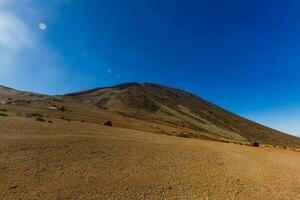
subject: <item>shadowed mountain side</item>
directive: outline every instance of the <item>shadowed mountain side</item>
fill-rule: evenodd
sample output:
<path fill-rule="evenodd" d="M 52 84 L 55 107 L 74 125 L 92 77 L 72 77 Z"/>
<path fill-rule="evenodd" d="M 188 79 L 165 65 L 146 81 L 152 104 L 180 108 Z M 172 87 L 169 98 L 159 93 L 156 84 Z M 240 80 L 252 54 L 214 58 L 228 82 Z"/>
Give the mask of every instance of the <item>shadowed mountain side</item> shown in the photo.
<path fill-rule="evenodd" d="M 79 99 L 83 103 L 95 105 L 101 109 L 119 113 L 123 115 L 139 119 L 153 121 L 188 128 L 196 131 L 203 132 L 218 138 L 224 138 L 234 140 L 251 142 L 256 141 L 260 143 L 273 144 L 275 145 L 300 147 L 300 139 L 296 137 L 277 131 L 238 116 L 219 107 L 193 94 L 181 90 L 155 84 L 145 83 L 146 84 L 131 83 L 128 83 L 115 86 L 95 89 L 76 93 L 68 94 L 67 97 Z"/>

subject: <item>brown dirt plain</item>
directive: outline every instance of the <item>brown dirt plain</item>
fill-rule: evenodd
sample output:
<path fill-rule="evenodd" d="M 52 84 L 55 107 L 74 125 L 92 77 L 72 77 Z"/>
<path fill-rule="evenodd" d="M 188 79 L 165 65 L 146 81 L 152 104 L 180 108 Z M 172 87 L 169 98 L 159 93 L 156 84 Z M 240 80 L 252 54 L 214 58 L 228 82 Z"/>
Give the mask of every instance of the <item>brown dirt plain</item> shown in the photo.
<path fill-rule="evenodd" d="M 188 199 L 300 199 L 300 152 L 288 149 L 265 147 L 256 148 L 248 146 L 171 136 L 125 128 L 109 127 L 94 123 L 77 121 L 73 120 L 69 122 L 58 118 L 50 118 L 53 123 L 41 122 L 17 114 L 8 112 L 9 117 L 0 117 L 0 199 L 4 200 L 77 199 Z"/>
<path fill-rule="evenodd" d="M 149 112 L 140 113 L 140 109 L 148 108 L 155 96 L 143 92 L 148 91 L 165 96 L 171 103 L 177 95 L 189 102 L 190 95 L 176 91 L 146 86 L 132 88 L 121 97 L 131 101 L 127 104 L 118 102 L 119 97 L 110 96 L 120 94 L 123 90 L 118 88 L 108 94 L 96 90 L 95 96 L 73 97 L 52 97 L 21 92 L 1 87 L 0 96 L 0 200 L 67 200 L 138 199 L 179 199 L 222 200 L 233 199 L 250 200 L 255 199 L 268 200 L 300 200 L 300 151 L 296 149 L 300 142 L 298 138 L 283 134 L 234 116 L 205 102 L 195 99 L 182 110 L 173 105 L 184 105 L 185 102 L 175 102 L 167 108 L 166 106 L 148 116 Z M 244 135 L 268 142 L 258 147 L 247 146 L 251 140 L 245 140 Z M 199 130 L 173 122 L 190 121 L 205 128 Z M 199 116 L 186 109 L 188 105 L 197 105 Z M 108 127 L 101 124 L 105 120 L 111 120 L 114 127 Z M 130 115 L 133 109 L 135 117 L 120 114 L 120 110 Z M 65 109 L 52 109 L 53 104 L 60 108 L 65 105 Z M 229 130 L 235 130 L 245 134 L 239 135 Z M 200 139 L 184 138 L 196 135 Z M 197 122 L 204 119 L 208 119 L 203 123 Z M 13 101 L 9 105 L 4 101 Z M 175 97 L 167 97 L 174 93 Z M 131 103 L 137 99 L 139 103 Z M 209 114 L 210 109 L 214 115 Z M 100 106 L 94 106 L 100 102 Z M 106 97 L 111 97 L 106 101 Z M 139 107 L 129 107 L 134 105 Z"/>

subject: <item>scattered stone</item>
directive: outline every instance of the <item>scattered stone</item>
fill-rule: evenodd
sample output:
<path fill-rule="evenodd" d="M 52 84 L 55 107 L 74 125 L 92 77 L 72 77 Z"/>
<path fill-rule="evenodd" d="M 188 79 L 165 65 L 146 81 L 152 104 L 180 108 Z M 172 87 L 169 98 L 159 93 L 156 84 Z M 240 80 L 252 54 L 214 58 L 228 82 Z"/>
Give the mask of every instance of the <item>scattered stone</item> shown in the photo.
<path fill-rule="evenodd" d="M 257 142 L 253 142 L 252 145 L 254 147 L 259 147 L 259 143 Z"/>
<path fill-rule="evenodd" d="M 0 116 L 7 117 L 8 117 L 8 115 L 4 113 L 0 113 Z"/>
<path fill-rule="evenodd" d="M 58 109 L 63 112 L 66 110 L 65 106 L 59 106 Z"/>
<path fill-rule="evenodd" d="M 0 109 L 0 111 L 4 112 L 8 112 L 8 110 L 6 109 Z"/>
<path fill-rule="evenodd" d="M 36 117 L 35 119 L 36 121 L 45 122 L 45 120 L 44 119 L 40 117 Z"/>
<path fill-rule="evenodd" d="M 47 108 L 50 108 L 48 109 L 59 110 L 63 112 L 66 110 L 65 106 L 60 106 L 54 105 Z"/>
<path fill-rule="evenodd" d="M 27 116 L 25 117 L 41 117 L 39 118 L 45 117 L 41 114 L 35 113 L 30 113 L 25 115 Z"/>
<path fill-rule="evenodd" d="M 55 106 L 51 106 L 47 108 L 55 110 L 59 109 Z"/>
<path fill-rule="evenodd" d="M 13 103 L 10 101 L 1 101 L 2 104 L 9 104 L 9 105 Z"/>
<path fill-rule="evenodd" d="M 19 186 L 15 185 L 10 188 L 11 189 L 15 189 Z"/>
<path fill-rule="evenodd" d="M 48 123 L 53 123 L 53 121 L 49 120 Z"/>
<path fill-rule="evenodd" d="M 71 119 L 63 117 L 60 118 L 62 119 L 70 122 L 71 120 Z"/>
<path fill-rule="evenodd" d="M 108 126 L 112 126 L 112 122 L 108 120 L 109 121 L 105 121 L 104 120 L 103 125 Z"/>

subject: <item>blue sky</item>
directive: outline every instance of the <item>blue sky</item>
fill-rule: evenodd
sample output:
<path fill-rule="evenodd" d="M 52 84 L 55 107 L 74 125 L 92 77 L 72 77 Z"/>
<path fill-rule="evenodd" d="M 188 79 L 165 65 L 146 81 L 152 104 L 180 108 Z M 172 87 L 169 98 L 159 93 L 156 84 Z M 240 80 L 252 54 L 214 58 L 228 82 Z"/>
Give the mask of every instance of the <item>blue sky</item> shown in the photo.
<path fill-rule="evenodd" d="M 196 1 L 166 0 L 103 0 L 99 1 L 71 0 L 0 0 L 0 84 L 20 89 L 52 94 L 61 94 L 84 89 L 117 84 L 124 82 L 154 82 L 191 91 L 212 102 L 236 113 L 272 127 L 300 136 L 300 11 L 300 1 L 262 0 L 245 1 L 239 0 L 200 0 Z"/>

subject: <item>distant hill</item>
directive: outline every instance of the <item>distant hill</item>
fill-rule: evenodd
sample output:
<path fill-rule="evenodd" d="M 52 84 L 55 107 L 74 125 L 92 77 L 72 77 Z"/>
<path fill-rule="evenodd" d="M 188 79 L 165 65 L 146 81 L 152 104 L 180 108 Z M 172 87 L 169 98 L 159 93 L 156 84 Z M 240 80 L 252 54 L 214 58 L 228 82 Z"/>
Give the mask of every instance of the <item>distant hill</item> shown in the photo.
<path fill-rule="evenodd" d="M 13 94 L 19 93 L 17 91 L 11 88 L 4 86 L 0 85 L 0 97 L 6 97 L 10 95 L 15 95 Z"/>

